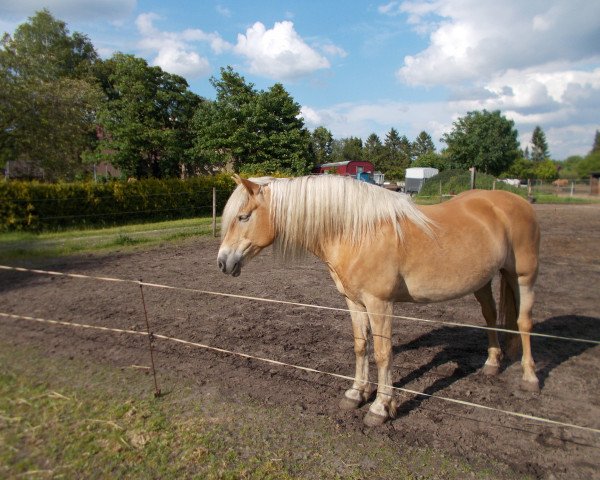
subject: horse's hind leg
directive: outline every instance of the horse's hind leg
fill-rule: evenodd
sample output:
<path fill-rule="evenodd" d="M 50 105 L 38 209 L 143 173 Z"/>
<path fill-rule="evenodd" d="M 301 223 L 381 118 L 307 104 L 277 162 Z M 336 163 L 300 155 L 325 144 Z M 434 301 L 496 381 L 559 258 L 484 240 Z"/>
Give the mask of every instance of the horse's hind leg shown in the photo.
<path fill-rule="evenodd" d="M 489 328 L 496 328 L 497 315 L 496 306 L 492 291 L 492 282 L 490 281 L 478 291 L 474 292 L 475 296 L 481 307 L 482 313 Z M 483 368 L 483 373 L 487 375 L 497 375 L 500 370 L 500 362 L 502 358 L 502 352 L 499 344 L 497 331 L 493 330 L 487 330 L 488 340 L 488 356 Z"/>
<path fill-rule="evenodd" d="M 518 329 L 522 351 L 521 363 L 523 370 L 523 375 L 521 383 L 521 388 L 528 391 L 539 392 L 539 381 L 535 373 L 535 365 L 532 354 L 530 333 L 533 327 L 532 314 L 534 299 L 534 293 L 533 289 L 538 269 L 532 269 L 533 273 L 529 274 L 512 274 L 502 271 L 503 277 L 509 288 L 506 289 L 505 302 L 513 304 L 505 307 L 507 311 L 506 320 L 506 326 L 511 329 Z M 517 357 L 519 337 L 514 337 L 509 339 L 507 350 L 511 358 Z"/>
<path fill-rule="evenodd" d="M 523 370 L 523 375 L 521 383 L 521 388 L 528 391 L 539 392 L 539 381 L 535 372 L 535 364 L 532 356 L 531 345 L 531 337 L 529 334 L 532 330 L 533 325 L 532 318 L 532 311 L 534 300 L 533 281 L 524 276 L 520 276 L 518 281 L 520 301 L 517 323 L 522 343 L 522 358 L 521 362 Z"/>
<path fill-rule="evenodd" d="M 340 408 L 347 410 L 358 408 L 368 400 L 372 390 L 369 382 L 368 345 L 369 321 L 367 313 L 365 308 L 347 299 L 348 308 L 351 312 L 354 341 L 354 348 L 356 359 L 356 366 L 355 379 L 352 388 L 346 391 L 343 398 L 340 402 Z"/>

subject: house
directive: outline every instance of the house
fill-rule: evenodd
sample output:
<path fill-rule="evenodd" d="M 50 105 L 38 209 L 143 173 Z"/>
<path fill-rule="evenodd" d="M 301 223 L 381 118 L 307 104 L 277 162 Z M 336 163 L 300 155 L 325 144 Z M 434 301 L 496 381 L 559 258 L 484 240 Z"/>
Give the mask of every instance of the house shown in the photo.
<path fill-rule="evenodd" d="M 320 165 L 318 165 L 313 172 L 317 174 L 329 174 L 348 175 L 357 178 L 361 173 L 374 174 L 374 167 L 372 163 L 367 161 L 344 161 L 342 162 L 327 163 Z"/>

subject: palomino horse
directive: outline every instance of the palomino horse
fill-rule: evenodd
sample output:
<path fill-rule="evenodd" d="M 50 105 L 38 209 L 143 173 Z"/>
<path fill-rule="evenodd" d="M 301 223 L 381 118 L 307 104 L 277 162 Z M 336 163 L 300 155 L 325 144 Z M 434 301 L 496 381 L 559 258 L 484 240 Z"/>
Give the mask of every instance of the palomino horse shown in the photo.
<path fill-rule="evenodd" d="M 340 293 L 345 296 L 352 318 L 356 364 L 355 381 L 340 403 L 342 408 L 357 408 L 368 400 L 372 392 L 372 384 L 368 378 L 368 333 L 372 333 L 378 373 L 377 395 L 364 420 L 369 425 L 378 425 L 395 415 L 391 371 L 393 302 L 400 301 L 426 303 L 454 299 L 474 292 L 488 326 L 495 327 L 497 318 L 496 306 L 492 293 L 492 278 L 501 271 L 500 312 L 508 328 L 519 331 L 522 346 L 523 388 L 530 391 L 539 391 L 530 345 L 531 315 L 534 298 L 533 289 L 538 270 L 539 227 L 532 207 L 519 196 L 503 191 L 468 191 L 447 202 L 435 206 L 417 207 L 407 196 L 345 177 L 333 176 L 317 176 L 282 179 L 267 178 L 248 180 L 235 176 L 238 186 L 227 202 L 222 219 L 222 242 L 218 255 L 218 266 L 224 273 L 238 276 L 243 266 L 263 249 L 271 244 L 285 258 L 307 250 L 325 262 Z M 488 357 L 483 368 L 485 374 L 494 375 L 499 372 L 502 355 L 496 331 L 488 330 Z M 508 353 L 518 354 L 519 337 L 511 334 Z"/>

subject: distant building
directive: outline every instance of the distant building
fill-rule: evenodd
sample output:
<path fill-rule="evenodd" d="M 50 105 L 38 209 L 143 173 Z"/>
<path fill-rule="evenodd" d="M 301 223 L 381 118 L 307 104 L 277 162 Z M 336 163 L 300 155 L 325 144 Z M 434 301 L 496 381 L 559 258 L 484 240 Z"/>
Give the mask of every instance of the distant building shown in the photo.
<path fill-rule="evenodd" d="M 374 173 L 374 167 L 372 163 L 367 161 L 344 161 L 342 162 L 327 163 L 320 165 L 318 165 L 313 172 L 319 174 L 330 174 L 347 175 L 356 177 L 363 173 L 372 174 Z"/>

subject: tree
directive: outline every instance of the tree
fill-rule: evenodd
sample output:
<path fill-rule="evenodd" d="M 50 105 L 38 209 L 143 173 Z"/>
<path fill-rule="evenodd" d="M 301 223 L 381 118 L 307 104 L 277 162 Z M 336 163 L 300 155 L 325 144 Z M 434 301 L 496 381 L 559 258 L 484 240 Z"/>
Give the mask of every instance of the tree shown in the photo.
<path fill-rule="evenodd" d="M 384 142 L 384 146 L 381 169 L 388 179 L 400 179 L 404 178 L 404 172 L 410 163 L 411 145 L 405 135 L 401 137 L 395 128 L 391 128 L 387 134 Z"/>
<path fill-rule="evenodd" d="M 101 98 L 101 92 L 92 76 L 92 70 L 98 58 L 93 46 L 87 37 L 77 32 L 70 35 L 65 23 L 56 19 L 46 10 L 42 10 L 18 27 L 12 37 L 6 33 L 2 39 L 0 53 L 0 78 L 2 85 L 0 92 L 0 162 L 4 164 L 8 160 L 22 160 L 44 171 L 46 179 L 72 178 L 81 168 L 81 155 L 93 148 L 96 142 L 95 129 L 95 113 Z"/>
<path fill-rule="evenodd" d="M 363 150 L 364 159 L 372 163 L 377 170 L 381 169 L 381 166 L 383 162 L 384 150 L 383 144 L 377 134 L 371 133 L 367 139 L 364 145 Z"/>
<path fill-rule="evenodd" d="M 518 157 L 510 166 L 501 176 L 505 178 L 528 179 L 536 179 L 536 174 L 533 162 L 529 159 L 522 157 Z"/>
<path fill-rule="evenodd" d="M 540 126 L 536 126 L 532 134 L 531 142 L 532 146 L 531 153 L 531 160 L 535 162 L 541 162 L 547 160 L 549 156 L 548 146 L 546 140 L 545 135 Z"/>
<path fill-rule="evenodd" d="M 600 172 L 600 151 L 596 151 L 587 155 L 582 161 L 577 164 L 576 168 L 579 178 L 588 178 L 592 172 Z"/>
<path fill-rule="evenodd" d="M 268 174 L 278 172 L 295 175 L 308 173 L 314 165 L 314 160 L 310 153 L 310 134 L 306 128 L 300 115 L 300 105 L 296 103 L 280 83 L 276 83 L 266 91 L 259 92 L 257 97 L 255 114 L 249 123 L 255 143 L 252 147 L 253 151 L 251 157 L 244 162 L 242 170 L 251 173 L 264 173 Z"/>
<path fill-rule="evenodd" d="M 533 170 L 535 178 L 541 180 L 550 181 L 554 180 L 558 178 L 558 170 L 556 165 L 551 159 L 547 159 L 537 162 L 533 162 Z"/>
<path fill-rule="evenodd" d="M 323 126 L 319 126 L 312 132 L 311 139 L 311 146 L 316 164 L 321 164 L 326 163 L 330 160 L 333 150 L 333 135 L 328 129 Z"/>
<path fill-rule="evenodd" d="M 453 167 L 464 169 L 475 167 L 482 172 L 494 175 L 498 175 L 509 168 L 519 156 L 518 132 L 514 127 L 514 122 L 505 118 L 499 111 L 490 112 L 485 110 L 468 112 L 466 116 L 458 119 L 453 125 L 453 129 L 450 133 L 444 134 L 442 139 L 447 145 L 446 153 Z"/>
<path fill-rule="evenodd" d="M 2 50 L 3 64 L 11 70 L 17 77 L 49 81 L 65 77 L 85 78 L 90 76 L 91 68 L 98 59 L 98 55 L 88 37 L 75 31 L 71 36 L 65 22 L 55 19 L 47 9 L 43 9 L 28 19 L 30 21 L 17 27 L 13 36 L 6 34 L 2 40 L 3 52 Z"/>
<path fill-rule="evenodd" d="M 188 84 L 182 77 L 165 72 L 159 67 L 150 67 L 145 60 L 128 55 L 118 53 L 106 62 L 106 91 L 107 99 L 99 109 L 98 118 L 103 134 L 102 139 L 96 150 L 96 160 L 105 159 L 122 169 L 125 175 L 138 178 L 145 177 L 155 177 L 159 178 L 177 176 L 181 173 L 182 166 L 192 164 L 187 154 L 192 145 L 192 138 L 190 124 L 193 113 L 201 101 L 199 97 L 188 90 Z"/>
<path fill-rule="evenodd" d="M 448 160 L 444 155 L 439 154 L 434 151 L 428 151 L 417 158 L 411 165 L 411 167 L 426 167 L 437 168 L 440 172 L 446 170 L 450 168 Z"/>
<path fill-rule="evenodd" d="M 579 178 L 579 175 L 577 171 L 577 167 L 579 163 L 583 161 L 583 157 L 577 155 L 573 155 L 559 163 L 559 172 L 561 178 L 574 179 Z"/>
<path fill-rule="evenodd" d="M 593 144 L 592 149 L 590 152 L 591 153 L 595 153 L 600 152 L 600 131 L 596 130 Z"/>
<path fill-rule="evenodd" d="M 228 167 L 237 172 L 257 173 L 268 174 L 278 172 L 286 174 L 301 174 L 310 172 L 314 163 L 314 157 L 311 153 L 310 145 L 311 137 L 300 116 L 300 107 L 287 92 L 281 84 L 276 84 L 266 91 L 256 91 L 253 84 L 248 84 L 243 77 L 228 67 L 221 69 L 221 79 L 211 78 L 211 82 L 217 93 L 215 101 L 203 104 L 194 115 L 193 126 L 194 135 L 193 146 L 190 150 L 199 163 L 209 170 Z"/>
<path fill-rule="evenodd" d="M 411 153 L 414 160 L 430 152 L 435 152 L 436 148 L 430 135 L 426 131 L 421 131 L 413 143 Z"/>

